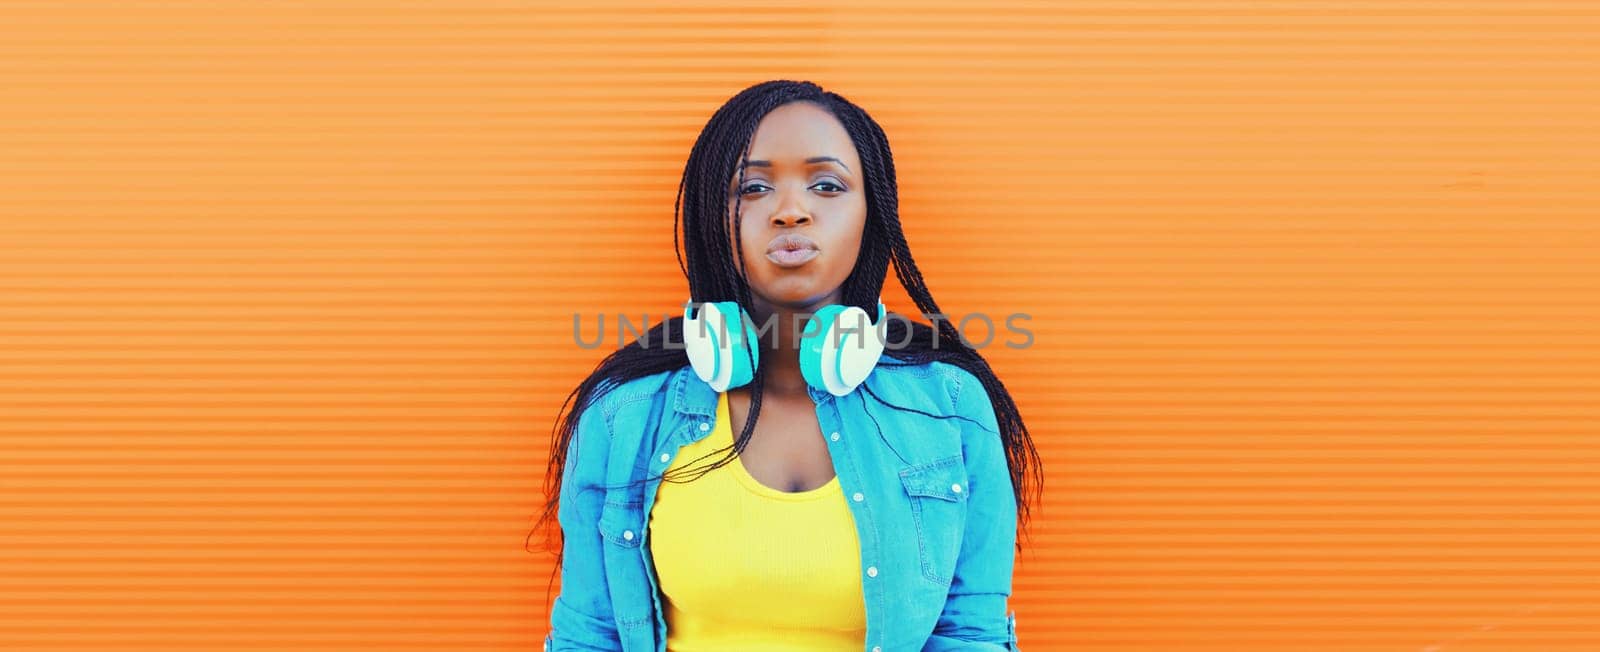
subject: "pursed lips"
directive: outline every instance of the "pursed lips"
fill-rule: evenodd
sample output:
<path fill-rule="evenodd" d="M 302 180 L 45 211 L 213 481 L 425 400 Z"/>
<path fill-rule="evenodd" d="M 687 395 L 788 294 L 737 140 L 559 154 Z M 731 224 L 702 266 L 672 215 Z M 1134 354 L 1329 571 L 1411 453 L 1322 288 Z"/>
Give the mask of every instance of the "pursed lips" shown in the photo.
<path fill-rule="evenodd" d="M 770 241 L 766 253 L 767 258 L 779 267 L 790 268 L 798 267 L 812 261 L 819 253 L 819 249 L 814 241 L 802 235 L 794 234 L 782 234 Z"/>

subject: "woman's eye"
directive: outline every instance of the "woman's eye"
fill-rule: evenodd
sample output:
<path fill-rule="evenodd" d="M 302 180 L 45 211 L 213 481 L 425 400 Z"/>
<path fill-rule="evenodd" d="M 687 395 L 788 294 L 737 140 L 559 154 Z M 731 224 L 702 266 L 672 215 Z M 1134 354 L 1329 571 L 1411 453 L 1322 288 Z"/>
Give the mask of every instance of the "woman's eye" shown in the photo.
<path fill-rule="evenodd" d="M 824 192 L 839 192 L 844 191 L 843 187 L 835 183 L 824 181 L 813 185 L 813 187 L 822 187 Z M 765 184 L 755 183 L 744 186 L 741 190 L 741 194 L 750 194 L 755 192 L 759 192 L 766 188 Z"/>

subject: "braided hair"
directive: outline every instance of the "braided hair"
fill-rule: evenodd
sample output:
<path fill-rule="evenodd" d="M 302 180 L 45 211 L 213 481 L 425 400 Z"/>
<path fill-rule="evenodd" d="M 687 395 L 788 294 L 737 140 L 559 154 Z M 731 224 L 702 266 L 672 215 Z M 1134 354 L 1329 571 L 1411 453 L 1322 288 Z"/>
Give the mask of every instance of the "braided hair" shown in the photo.
<path fill-rule="evenodd" d="M 813 102 L 840 121 L 855 145 L 863 170 L 867 214 L 857 263 L 842 285 L 841 304 L 857 306 L 874 316 L 890 262 L 902 286 L 924 315 L 943 315 L 916 266 L 899 221 L 896 176 L 888 140 L 883 130 L 864 110 L 840 95 L 807 81 L 774 80 L 751 85 L 728 100 L 711 117 L 694 143 L 681 178 L 674 209 L 674 247 L 694 303 L 735 300 L 742 306 L 752 305 L 742 249 L 731 244 L 739 241 L 739 220 L 729 218 L 727 181 L 737 170 L 742 188 L 749 144 L 761 119 L 774 108 L 793 102 Z M 965 369 L 981 381 L 994 407 L 1024 534 L 1029 520 L 1028 495 L 1037 499 L 1042 490 L 1042 467 L 1031 438 L 1011 396 L 983 358 L 965 342 L 950 320 L 934 319 L 936 327 L 902 318 L 886 319 L 886 341 L 896 343 L 884 351 L 894 362 L 880 361 L 878 366 L 917 365 L 939 360 Z M 607 355 L 564 402 L 553 433 L 546 473 L 546 504 L 534 531 L 543 530 L 557 509 L 565 458 L 581 412 L 609 389 L 635 379 L 682 368 L 689 363 L 683 348 L 683 317 L 671 317 L 647 331 L 635 341 Z M 763 376 L 756 372 L 750 383 L 751 400 L 745 425 L 723 457 L 702 469 L 677 468 L 673 470 L 697 472 L 691 480 L 732 461 L 753 433 L 760 412 Z M 888 404 L 863 384 L 858 386 L 883 405 L 936 418 L 952 418 Z M 561 546 L 553 545 L 559 569 Z M 732 215 L 739 215 L 737 192 Z M 669 473 L 653 477 L 670 482 Z M 682 212 L 681 247 L 679 221 Z"/>

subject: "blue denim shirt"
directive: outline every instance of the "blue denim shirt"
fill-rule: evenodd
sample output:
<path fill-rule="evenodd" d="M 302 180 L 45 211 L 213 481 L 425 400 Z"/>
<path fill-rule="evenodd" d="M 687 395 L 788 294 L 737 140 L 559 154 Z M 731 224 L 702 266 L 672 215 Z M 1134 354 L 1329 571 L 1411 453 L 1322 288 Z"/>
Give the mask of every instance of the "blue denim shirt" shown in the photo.
<path fill-rule="evenodd" d="M 885 355 L 864 384 L 888 403 L 937 415 L 960 415 L 972 420 L 935 418 L 882 406 L 860 388 L 842 398 L 811 388 L 816 417 L 853 517 L 859 540 L 866 623 L 862 652 L 1017 650 L 1015 611 L 1008 613 L 1016 536 L 1016 502 L 991 402 L 978 377 L 950 363 L 904 364 Z M 709 436 L 719 396 L 687 366 L 615 385 L 581 412 L 567 455 L 557 513 L 564 539 L 560 592 L 551 606 L 547 651 L 585 650 L 664 651 L 667 631 L 659 587 L 649 547 L 648 519 L 660 480 L 625 485 L 668 468 L 681 447 Z"/>

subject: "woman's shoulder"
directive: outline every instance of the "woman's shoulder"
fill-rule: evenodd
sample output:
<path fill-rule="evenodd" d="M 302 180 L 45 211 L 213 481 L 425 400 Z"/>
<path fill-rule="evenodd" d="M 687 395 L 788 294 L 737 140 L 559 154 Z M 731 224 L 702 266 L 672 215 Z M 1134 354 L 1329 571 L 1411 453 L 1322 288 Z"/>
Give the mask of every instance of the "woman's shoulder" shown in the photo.
<path fill-rule="evenodd" d="M 907 362 L 886 358 L 879 363 L 869 381 L 875 390 L 927 407 L 934 407 L 947 414 L 954 412 L 961 403 L 961 394 L 977 386 L 977 392 L 983 393 L 982 383 L 975 374 L 955 363 L 942 360 L 933 360 L 921 362 Z"/>
<path fill-rule="evenodd" d="M 609 421 L 618 410 L 633 403 L 651 399 L 667 389 L 669 382 L 683 369 L 674 369 L 649 374 L 635 378 L 619 381 L 604 381 L 595 389 L 591 398 L 586 404 L 585 411 L 593 411 L 603 416 Z"/>

